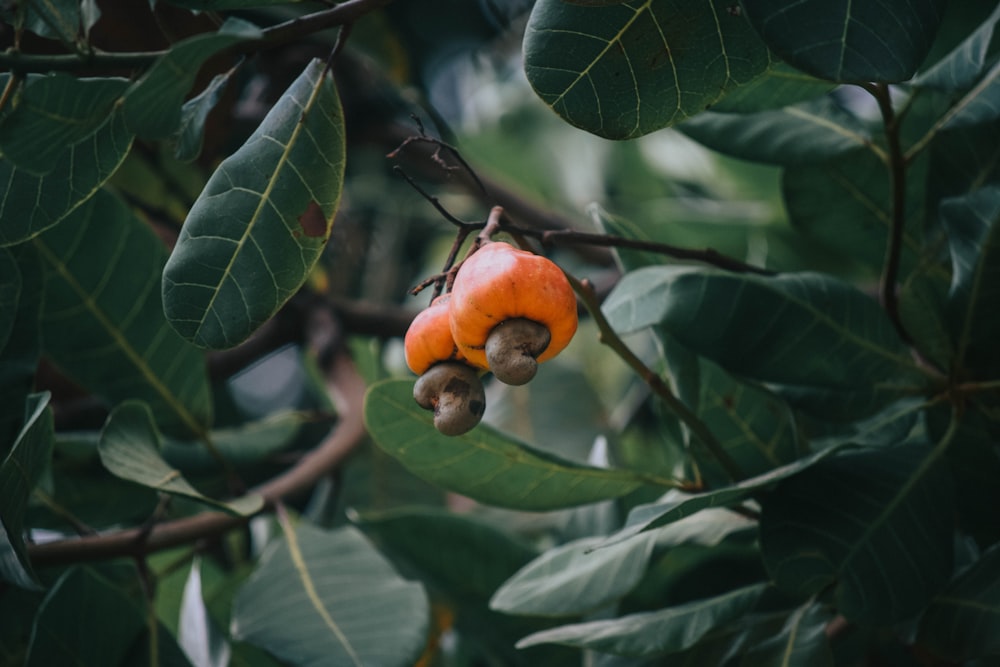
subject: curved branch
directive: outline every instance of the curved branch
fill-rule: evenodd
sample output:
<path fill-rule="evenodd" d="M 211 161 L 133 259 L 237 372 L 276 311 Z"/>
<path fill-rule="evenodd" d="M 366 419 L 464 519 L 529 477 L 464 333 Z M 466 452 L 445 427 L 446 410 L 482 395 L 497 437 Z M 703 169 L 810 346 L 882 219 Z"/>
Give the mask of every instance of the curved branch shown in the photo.
<path fill-rule="evenodd" d="M 362 411 L 366 385 L 346 353 L 342 352 L 335 358 L 327 377 L 327 386 L 340 418 L 335 427 L 322 443 L 299 460 L 295 466 L 251 491 L 263 497 L 265 510 L 271 509 L 281 500 L 305 491 L 343 462 L 365 436 Z M 136 528 L 28 546 L 28 554 L 34 566 L 41 567 L 127 556 L 138 556 L 218 535 L 247 522 L 248 518 L 213 511 L 154 525 L 151 530 Z"/>

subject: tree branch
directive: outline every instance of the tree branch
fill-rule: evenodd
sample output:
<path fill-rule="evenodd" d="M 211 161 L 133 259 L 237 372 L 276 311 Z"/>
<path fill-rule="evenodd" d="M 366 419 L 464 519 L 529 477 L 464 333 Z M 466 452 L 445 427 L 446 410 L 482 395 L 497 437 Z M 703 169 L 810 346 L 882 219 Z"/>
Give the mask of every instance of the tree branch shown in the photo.
<path fill-rule="evenodd" d="M 882 116 L 886 134 L 889 161 L 888 168 L 891 199 L 890 228 L 879 289 L 880 301 L 902 340 L 910 345 L 914 341 L 905 328 L 900 315 L 897 292 L 906 219 L 906 159 L 901 148 L 899 123 L 894 111 L 888 84 L 874 84 L 861 86 L 874 97 L 878 104 Z"/>
<path fill-rule="evenodd" d="M 91 70 L 108 70 L 113 71 L 148 68 L 158 59 L 170 51 L 164 50 L 133 52 L 105 52 L 97 51 L 69 54 L 26 54 L 14 49 L 0 53 L 0 69 L 6 69 L 17 74 L 40 72 Z M 330 28 L 352 24 L 365 15 L 388 4 L 393 0 L 347 0 L 332 8 L 312 13 L 262 30 L 262 38 L 241 43 L 228 50 L 232 53 L 247 53 L 299 40 L 314 33 Z"/>
<path fill-rule="evenodd" d="M 282 499 L 300 494 L 310 488 L 321 478 L 342 463 L 362 440 L 365 434 L 362 413 L 365 384 L 346 353 L 341 352 L 335 359 L 327 376 L 327 385 L 338 412 L 339 421 L 322 443 L 299 460 L 295 466 L 251 491 L 264 497 L 265 509 L 271 509 Z M 35 567 L 41 567 L 127 556 L 135 557 L 217 535 L 245 524 L 248 518 L 211 511 L 155 525 L 145 534 L 142 527 L 28 546 L 29 557 Z"/>

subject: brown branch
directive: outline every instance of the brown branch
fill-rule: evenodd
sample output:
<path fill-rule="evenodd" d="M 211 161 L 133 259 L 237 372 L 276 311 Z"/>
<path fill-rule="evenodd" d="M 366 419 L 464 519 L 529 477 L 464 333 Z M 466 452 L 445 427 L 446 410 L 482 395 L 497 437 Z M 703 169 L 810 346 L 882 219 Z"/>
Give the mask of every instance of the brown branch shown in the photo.
<path fill-rule="evenodd" d="M 146 69 L 163 56 L 170 52 L 165 50 L 134 52 L 94 52 L 52 55 L 46 54 L 26 54 L 14 49 L 0 53 L 0 69 L 6 69 L 18 74 L 37 72 L 75 71 Z M 262 30 L 262 38 L 234 45 L 228 52 L 233 53 L 248 53 L 300 40 L 310 35 L 333 27 L 351 25 L 366 14 L 386 6 L 393 0 L 347 0 L 332 8 L 312 13 Z"/>
<path fill-rule="evenodd" d="M 890 229 L 879 287 L 880 301 L 883 307 L 901 339 L 908 344 L 912 344 L 913 340 L 906 329 L 899 310 L 897 286 L 900 269 L 906 219 L 906 159 L 901 147 L 899 123 L 894 111 L 888 85 L 884 84 L 862 85 L 877 101 L 883 120 L 886 136 L 888 152 L 888 170 L 891 198 Z"/>
<path fill-rule="evenodd" d="M 282 499 L 297 495 L 309 489 L 320 479 L 343 462 L 365 436 L 362 413 L 365 384 L 348 356 L 342 352 L 336 357 L 327 377 L 328 388 L 337 408 L 340 419 L 334 429 L 321 444 L 300 459 L 296 466 L 250 491 L 263 497 L 266 509 L 271 509 Z M 216 512 L 204 512 L 197 515 L 158 524 L 145 534 L 141 527 L 28 546 L 29 556 L 34 566 L 41 567 L 127 556 L 134 557 L 215 536 L 246 523 L 247 518 Z"/>

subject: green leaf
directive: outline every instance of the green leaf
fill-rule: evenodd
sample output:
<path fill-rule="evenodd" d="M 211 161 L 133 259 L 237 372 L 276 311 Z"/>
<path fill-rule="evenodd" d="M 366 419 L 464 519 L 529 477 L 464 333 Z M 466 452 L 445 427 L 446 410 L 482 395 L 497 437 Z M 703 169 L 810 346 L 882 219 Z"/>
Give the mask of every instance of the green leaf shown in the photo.
<path fill-rule="evenodd" d="M 598 203 L 591 203 L 588 208 L 588 212 L 593 223 L 603 233 L 627 239 L 645 242 L 652 240 L 644 230 L 633 222 L 612 214 L 605 210 Z M 612 248 L 618 267 L 624 272 L 647 266 L 662 265 L 662 256 L 656 253 L 622 247 Z"/>
<path fill-rule="evenodd" d="M 179 625 L 177 633 L 177 642 L 196 665 L 215 666 L 229 665 L 231 650 L 226 638 L 209 616 L 204 599 L 202 581 L 202 560 L 196 556 L 184 584 L 182 599 L 180 604 Z"/>
<path fill-rule="evenodd" d="M 0 194 L 0 246 L 18 244 L 31 238 L 60 222 L 91 197 L 118 168 L 130 150 L 133 137 L 126 127 L 121 113 L 116 109 L 96 132 L 81 142 L 66 148 L 53 161 L 54 169 L 44 176 L 37 176 L 17 167 L 8 159 L 0 159 L 0 183 L 4 184 Z"/>
<path fill-rule="evenodd" d="M 164 461 L 159 452 L 161 439 L 148 406 L 138 401 L 125 401 L 112 411 L 102 431 L 98 446 L 98 453 L 105 468 L 119 478 L 131 481 L 157 491 L 185 497 L 235 515 L 249 516 L 259 511 L 263 506 L 263 499 L 256 495 L 249 495 L 231 502 L 222 502 L 203 495 L 190 485 L 177 470 L 171 467 Z"/>
<path fill-rule="evenodd" d="M 858 3 L 847 0 L 805 0 L 792 4 L 779 0 L 744 0 L 741 4 L 750 21 L 770 48 L 791 65 L 817 77 L 840 82 L 897 82 L 911 78 L 930 50 L 944 10 L 944 0 L 928 0 L 919 4 L 904 0 L 889 0 L 877 3 Z"/>
<path fill-rule="evenodd" d="M 130 647 L 145 627 L 145 620 L 142 613 L 120 589 L 105 577 L 88 567 L 74 567 L 63 574 L 46 596 L 36 618 L 25 667 L 49 667 L 53 665 L 77 665 L 81 667 L 104 667 L 121 664 Z M 86 613 L 81 613 L 81 601 L 86 601 Z"/>
<path fill-rule="evenodd" d="M 782 180 L 783 195 L 790 220 L 793 226 L 832 249 L 856 259 L 874 275 L 878 275 L 884 262 L 885 248 L 892 222 L 891 195 L 888 168 L 879 156 L 868 150 L 860 150 L 841 155 L 829 161 L 785 170 Z M 912 269 L 922 255 L 928 166 L 927 159 L 917 159 L 908 166 L 907 175 L 902 257 L 904 275 Z"/>
<path fill-rule="evenodd" d="M 952 106 L 942 118 L 937 129 L 942 130 L 951 130 L 986 123 L 1000 118 L 1000 62 L 997 62 L 976 84 L 972 89 Z"/>
<path fill-rule="evenodd" d="M 205 125 L 208 115 L 216 106 L 233 75 L 237 71 L 235 68 L 224 74 L 216 75 L 205 89 L 200 93 L 186 102 L 182 105 L 175 151 L 175 157 L 179 160 L 186 162 L 194 161 L 201 153 L 203 142 Z"/>
<path fill-rule="evenodd" d="M 65 151 L 91 136 L 106 123 L 116 102 L 128 86 L 127 79 L 111 78 L 79 78 L 63 74 L 57 74 L 33 80 L 25 86 L 22 98 L 14 109 L 0 124 L 0 146 L 6 159 L 29 174 L 40 175 L 49 174 L 58 167 Z"/>
<path fill-rule="evenodd" d="M 708 426 L 726 452 L 746 477 L 762 474 L 798 458 L 799 452 L 794 418 L 787 403 L 762 387 L 740 382 L 709 361 L 701 359 L 698 397 L 694 406 L 696 415 Z M 699 441 L 695 440 L 691 445 L 704 477 L 711 480 L 728 481 L 728 476 Z"/>
<path fill-rule="evenodd" d="M 13 446 L 0 465 L 0 496 L 4 501 L 0 508 L 0 516 L 6 535 L 20 568 L 20 572 L 10 564 L 2 564 L 2 570 L 6 578 L 13 578 L 15 584 L 28 587 L 37 583 L 26 549 L 22 533 L 24 526 L 24 514 L 29 498 L 51 458 L 53 435 L 53 417 L 49 408 L 49 393 L 29 395 L 26 405 L 23 425 Z"/>
<path fill-rule="evenodd" d="M 39 321 L 42 298 L 41 268 L 31 246 L 26 244 L 14 248 L 12 252 L 0 249 L 0 294 L 8 295 L 0 299 L 0 327 L 10 327 L 5 344 L 0 347 L 0 456 L 7 452 L 22 424 L 25 400 L 33 388 L 40 352 L 40 334 Z M 19 295 L 15 309 L 6 290 L 13 285 L 19 286 Z M 7 264 L 5 256 L 11 258 L 15 263 L 13 267 Z"/>
<path fill-rule="evenodd" d="M 678 129 L 696 141 L 721 153 L 746 160 L 786 166 L 797 166 L 823 161 L 859 149 L 868 149 L 873 141 L 871 132 L 866 125 L 827 95 L 819 99 L 778 109 L 749 114 L 705 112 L 681 124 Z"/>
<path fill-rule="evenodd" d="M 163 299 L 168 319 L 183 337 L 202 347 L 225 348 L 238 344 L 269 318 L 302 286 L 329 238 L 342 187 L 345 153 L 343 117 L 335 85 L 321 62 L 315 59 L 301 74 L 244 145 L 218 167 L 190 212 L 163 275 Z"/>
<path fill-rule="evenodd" d="M 608 139 L 626 139 L 640 136 L 690 118 L 721 99 L 729 91 L 754 79 L 771 65 L 771 57 L 745 20 L 728 12 L 725 0 L 702 0 L 682 3 L 675 0 L 646 0 L 636 4 L 622 3 L 598 5 L 566 2 L 562 0 L 540 0 L 534 6 L 526 30 L 523 47 L 526 76 L 539 97 L 568 123 Z"/>
<path fill-rule="evenodd" d="M 166 0 L 169 4 L 194 10 L 205 11 L 237 10 L 276 5 L 290 5 L 302 0 Z"/>
<path fill-rule="evenodd" d="M 181 124 L 181 107 L 204 62 L 219 51 L 237 44 L 260 39 L 261 31 L 255 26 L 243 20 L 230 17 L 216 33 L 196 35 L 173 44 L 168 52 L 159 58 L 143 76 L 133 84 L 124 97 L 123 110 L 127 124 L 135 134 L 146 139 L 161 139 L 171 136 Z"/>
<path fill-rule="evenodd" d="M 996 343 L 1000 338 L 1000 319 L 996 315 L 996 305 L 1000 299 L 1000 193 L 1000 187 L 991 184 L 964 197 L 946 200 L 940 204 L 940 216 L 948 234 L 953 270 L 953 278 L 948 301 L 953 336 L 957 343 L 957 366 L 979 373 L 986 378 L 992 378 L 991 372 L 1000 369 L 1000 354 Z"/>
<path fill-rule="evenodd" d="M 433 428 L 431 413 L 417 406 L 412 394 L 413 382 L 408 380 L 387 380 L 372 385 L 365 399 L 365 421 L 370 435 L 379 447 L 397 459 L 413 473 L 429 482 L 487 504 L 516 509 L 539 511 L 570 507 L 623 496 L 652 481 L 638 473 L 622 470 L 600 469 L 568 461 L 508 438 L 483 424 L 464 435 L 457 437 L 444 436 Z"/>
<path fill-rule="evenodd" d="M 294 411 L 282 411 L 259 420 L 251 421 L 232 427 L 212 430 L 209 435 L 216 451 L 227 461 L 235 466 L 252 465 L 262 461 L 286 448 L 312 419 L 308 414 Z M 169 464 L 185 471 L 202 473 L 218 471 L 218 462 L 207 449 L 192 442 L 166 438 L 161 448 L 163 457 Z"/>
<path fill-rule="evenodd" d="M 916 347 L 926 359 L 930 360 L 940 368 L 948 368 L 954 348 L 948 319 L 946 303 L 948 288 L 948 278 L 942 272 L 919 268 L 912 271 L 900 288 L 899 301 L 900 316 L 907 331 L 914 339 Z"/>
<path fill-rule="evenodd" d="M 72 44 L 76 42 L 80 26 L 80 0 L 29 0 L 25 7 L 24 27 L 39 36 L 61 41 L 67 44 Z"/>
<path fill-rule="evenodd" d="M 17 315 L 21 289 L 21 274 L 14 256 L 8 250 L 0 248 L 0 352 L 4 349 L 13 328 Z"/>
<path fill-rule="evenodd" d="M 594 549 L 605 541 L 602 537 L 583 538 L 549 549 L 519 571 L 496 590 L 490 602 L 491 609 L 510 614 L 550 616 L 570 616 L 584 614 L 616 601 L 633 589 L 643 576 L 653 552 L 656 534 L 646 533 L 601 549 Z"/>
<path fill-rule="evenodd" d="M 739 667 L 833 667 L 834 662 L 827 633 L 828 626 L 833 616 L 832 611 L 824 605 L 816 604 L 811 600 L 790 614 L 785 624 L 778 633 L 755 645 L 744 654 Z"/>
<path fill-rule="evenodd" d="M 698 494 L 687 495 L 674 492 L 668 493 L 664 500 L 654 503 L 637 506 L 630 511 L 625 526 L 606 540 L 605 544 L 611 545 L 627 539 L 639 533 L 655 529 L 688 517 L 700 511 L 712 508 L 733 506 L 757 495 L 773 487 L 780 481 L 800 473 L 838 451 L 840 447 L 832 447 L 816 453 L 752 478 L 741 481 L 733 485 Z"/>
<path fill-rule="evenodd" d="M 764 562 L 778 587 L 796 595 L 808 596 L 833 586 L 837 609 L 848 619 L 861 623 L 888 624 L 915 615 L 950 578 L 953 555 L 952 541 L 954 505 L 949 481 L 937 458 L 940 452 L 918 444 L 910 444 L 841 452 L 782 482 L 762 503 L 761 545 Z"/>
<path fill-rule="evenodd" d="M 159 238 L 116 197 L 103 190 L 74 213 L 72 219 L 42 235 L 33 241 L 45 266 L 45 299 L 42 318 L 44 352 L 68 375 L 94 393 L 114 403 L 134 398 L 150 404 L 161 428 L 173 433 L 202 434 L 211 420 L 212 406 L 203 355 L 175 334 L 166 324 L 159 295 L 159 276 L 167 255 Z"/>
<path fill-rule="evenodd" d="M 917 642 L 928 647 L 936 654 L 957 662 L 962 662 L 971 658 L 1000 655 L 1000 545 L 994 545 L 967 569 L 963 571 L 939 594 L 932 601 L 920 621 Z"/>
<path fill-rule="evenodd" d="M 813 99 L 830 91 L 835 86 L 830 82 L 811 77 L 783 62 L 774 62 L 768 70 L 748 83 L 733 90 L 712 107 L 713 111 L 727 113 L 754 113 L 784 107 Z M 701 114 L 694 117 L 700 118 Z"/>
<path fill-rule="evenodd" d="M 349 527 L 327 532 L 303 523 L 285 533 L 285 538 L 268 545 L 257 569 L 237 595 L 234 606 L 231 631 L 233 637 L 264 648 L 282 660 L 301 666 L 340 665 L 412 665 L 424 646 L 429 624 L 428 599 L 420 585 L 400 578 L 390 565 L 356 529 Z"/>
<path fill-rule="evenodd" d="M 930 69 L 923 73 L 914 80 L 913 85 L 917 87 L 927 87 L 953 91 L 958 90 L 964 91 L 973 86 L 982 73 L 987 60 L 989 46 L 997 24 L 1000 19 L 1000 8 L 998 6 L 984 22 L 950 53 L 939 61 Z"/>
<path fill-rule="evenodd" d="M 544 643 L 555 643 L 626 656 L 644 657 L 676 653 L 693 647 L 712 630 L 725 626 L 751 612 L 767 588 L 767 584 L 756 584 L 736 589 L 726 594 L 652 612 L 644 612 L 626 615 L 617 618 L 562 626 L 530 635 L 519 642 L 518 647 L 526 647 Z"/>
<path fill-rule="evenodd" d="M 764 382 L 777 383 L 792 402 L 801 399 L 808 405 L 817 390 L 824 392 L 820 410 L 840 410 L 844 405 L 856 412 L 874 412 L 880 404 L 869 395 L 873 392 L 886 399 L 903 390 L 894 384 L 916 381 L 914 365 L 887 318 L 876 302 L 848 284 L 822 274 L 792 273 L 771 277 L 726 273 L 698 268 L 662 266 L 640 269 L 625 275 L 606 300 L 602 308 L 617 331 L 627 334 L 659 323 L 686 348 L 709 358 L 730 372 Z"/>

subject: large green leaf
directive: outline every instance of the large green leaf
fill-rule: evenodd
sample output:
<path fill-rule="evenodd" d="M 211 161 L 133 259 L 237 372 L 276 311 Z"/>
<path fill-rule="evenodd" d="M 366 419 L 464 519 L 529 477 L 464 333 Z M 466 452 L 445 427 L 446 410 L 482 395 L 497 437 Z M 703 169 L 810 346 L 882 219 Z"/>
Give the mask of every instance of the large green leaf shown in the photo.
<path fill-rule="evenodd" d="M 707 425 L 723 448 L 746 478 L 756 476 L 793 461 L 799 456 L 795 421 L 787 403 L 762 387 L 738 381 L 711 362 L 701 358 L 699 365 L 698 396 L 690 404 L 699 418 Z M 702 443 L 696 439 L 690 444 L 703 476 L 710 481 L 728 481 L 729 477 Z"/>
<path fill-rule="evenodd" d="M 248 516 L 257 512 L 263 507 L 263 499 L 256 495 L 249 495 L 232 502 L 222 502 L 205 496 L 189 484 L 179 472 L 164 461 L 159 452 L 161 439 L 148 406 L 135 400 L 122 403 L 112 411 L 101 433 L 98 450 L 102 463 L 109 472 L 122 479 L 128 480 L 157 491 L 185 497 L 232 514 Z"/>
<path fill-rule="evenodd" d="M 53 665 L 76 665 L 80 667 L 104 667 L 123 664 L 123 659 L 145 626 L 143 615 L 128 596 L 111 581 L 94 570 L 86 567 L 75 567 L 64 573 L 48 593 L 36 617 L 25 667 L 49 667 Z M 80 606 L 84 600 L 86 607 L 85 613 Z"/>
<path fill-rule="evenodd" d="M 935 451 L 918 443 L 841 452 L 782 482 L 764 501 L 760 527 L 764 562 L 778 587 L 798 595 L 813 595 L 833 585 L 837 610 L 850 620 L 865 623 L 891 623 L 915 615 L 950 578 L 953 558 L 954 503 L 948 478 L 939 460 L 940 447 Z"/>
<path fill-rule="evenodd" d="M 815 76 L 839 82 L 902 81 L 912 77 L 930 49 L 944 10 L 945 0 L 887 0 L 878 3 L 854 2 L 847 0 L 804 0 L 791 4 L 782 0 L 744 0 L 741 4 L 751 22 L 769 47 L 790 64 Z"/>
<path fill-rule="evenodd" d="M 949 297 L 949 308 L 953 336 L 958 346 L 958 362 L 960 366 L 983 377 L 992 378 L 991 373 L 1000 369 L 1000 352 L 996 343 L 1000 338 L 1000 319 L 997 315 L 996 305 L 1000 300 L 1000 204 L 1000 187 L 990 185 L 965 197 L 946 200 L 940 205 L 940 215 L 948 233 L 953 269 L 953 279 Z"/>
<path fill-rule="evenodd" d="M 29 586 L 34 582 L 34 574 L 27 553 L 22 533 L 24 525 L 24 513 L 30 496 L 43 472 L 48 465 L 52 449 L 53 433 L 53 418 L 48 406 L 50 395 L 46 394 L 31 394 L 25 406 L 25 419 L 20 432 L 13 446 L 0 465 L 0 498 L 4 498 L 0 510 L 0 520 L 6 533 L 6 538 L 12 548 L 18 567 L 11 563 L 0 564 L 0 573 L 18 585 Z"/>
<path fill-rule="evenodd" d="M 59 40 L 68 45 L 72 45 L 77 41 L 81 16 L 81 3 L 77 0 L 34 0 L 23 3 L 24 17 L 24 28 L 42 37 Z M 13 11 L 17 12 L 20 8 L 15 5 Z M 4 13 L 11 10 L 5 8 Z"/>
<path fill-rule="evenodd" d="M 6 159 L 30 174 L 41 175 L 47 174 L 58 168 L 63 152 L 94 134 L 108 119 L 114 105 L 128 86 L 128 80 L 117 78 L 81 78 L 60 74 L 35 79 L 26 85 L 21 98 L 14 110 L 0 123 L 0 146 Z"/>
<path fill-rule="evenodd" d="M 213 55 L 224 49 L 240 43 L 259 39 L 262 33 L 257 27 L 241 19 L 229 18 L 216 33 L 196 35 L 173 44 L 136 83 L 130 87 L 124 98 L 123 107 L 126 122 L 135 134 L 147 139 L 161 139 L 171 136 L 181 124 L 181 109 L 184 99 L 194 82 L 203 63 Z"/>
<path fill-rule="evenodd" d="M 54 169 L 44 176 L 37 176 L 17 167 L 8 159 L 0 160 L 0 220 L 0 246 L 20 243 L 57 224 L 93 195 L 116 170 L 128 154 L 133 138 L 126 126 L 121 111 L 115 110 L 107 118 L 106 122 L 91 135 L 73 146 L 66 147 L 53 161 Z"/>
<path fill-rule="evenodd" d="M 556 643 L 627 656 L 647 656 L 677 653 L 693 647 L 712 630 L 726 625 L 752 612 L 754 608 L 767 588 L 767 584 L 754 584 L 717 597 L 695 601 L 657 611 L 631 614 L 612 619 L 567 625 L 536 633 L 521 640 L 517 646 L 525 647 L 543 643 Z"/>
<path fill-rule="evenodd" d="M 829 97 L 825 97 L 778 109 L 749 114 L 704 112 L 681 124 L 678 129 L 696 141 L 719 152 L 746 160 L 788 166 L 808 164 L 823 161 L 859 149 L 869 149 L 873 141 L 872 133 L 864 123 Z"/>
<path fill-rule="evenodd" d="M 730 90 L 751 81 L 771 65 L 770 55 L 744 19 L 728 11 L 730 4 L 724 0 L 646 0 L 638 2 L 590 3 L 541 0 L 535 4 L 524 37 L 524 59 L 527 78 L 540 98 L 569 123 L 600 136 L 613 139 L 633 138 L 690 118 L 721 99 Z"/>
<path fill-rule="evenodd" d="M 630 511 L 625 526 L 606 540 L 606 544 L 615 544 L 642 532 L 652 530 L 683 519 L 703 510 L 712 508 L 734 506 L 775 486 L 779 481 L 796 475 L 835 453 L 840 448 L 831 447 L 753 478 L 743 480 L 733 485 L 698 494 L 688 495 L 671 492 L 663 500 L 653 503 L 637 506 Z"/>
<path fill-rule="evenodd" d="M 918 87 L 928 87 L 954 91 L 959 90 L 963 91 L 973 86 L 985 68 L 990 45 L 997 23 L 1000 19 L 1000 6 L 998 6 L 986 20 L 945 57 L 940 60 L 931 68 L 916 78 L 913 83 Z"/>
<path fill-rule="evenodd" d="M 627 334 L 659 323 L 683 345 L 721 365 L 725 370 L 757 380 L 782 385 L 782 393 L 812 409 L 833 413 L 852 412 L 859 418 L 881 406 L 879 397 L 887 399 L 903 389 L 897 386 L 916 382 L 915 366 L 878 303 L 848 284 L 820 274 L 806 273 L 785 274 L 773 277 L 726 273 L 696 267 L 646 267 L 625 275 L 604 303 L 603 310 L 618 331 Z M 823 401 L 814 400 L 821 391 Z"/>
<path fill-rule="evenodd" d="M 399 460 L 413 473 L 432 483 L 490 505 L 538 511 L 569 507 L 623 496 L 655 480 L 636 472 L 595 468 L 565 460 L 515 441 L 482 424 L 461 437 L 444 436 L 433 428 L 431 413 L 417 406 L 412 394 L 413 382 L 406 380 L 386 380 L 370 387 L 365 403 L 365 420 L 369 433 L 379 447 Z"/>
<path fill-rule="evenodd" d="M 276 454 L 291 444 L 304 427 L 315 419 L 310 414 L 296 411 L 282 411 L 261 419 L 226 428 L 213 429 L 209 435 L 216 452 L 235 467 L 257 464 Z M 171 465 L 191 473 L 209 473 L 218 471 L 218 461 L 205 447 L 192 446 L 191 442 L 166 439 L 161 449 L 163 458 Z"/>
<path fill-rule="evenodd" d="M 327 242 L 341 193 L 345 152 L 343 118 L 335 84 L 321 62 L 314 60 L 300 75 L 245 144 L 218 167 L 191 210 L 163 274 L 163 301 L 169 321 L 183 337 L 203 347 L 222 348 L 237 345 L 277 311 L 302 285 Z"/>
<path fill-rule="evenodd" d="M 884 262 L 885 249 L 892 221 L 891 200 L 888 166 L 880 157 L 868 150 L 856 150 L 818 164 L 798 166 L 783 173 L 782 189 L 789 218 L 795 227 L 828 247 L 854 258 L 874 275 L 878 275 Z M 908 272 L 922 255 L 928 160 L 918 159 L 909 165 L 906 181 L 905 220 L 903 238 L 902 259 L 904 270 Z"/>
<path fill-rule="evenodd" d="M 644 574 L 653 552 L 656 534 L 646 533 L 601 549 L 594 549 L 605 540 L 601 537 L 582 538 L 548 550 L 520 570 L 497 589 L 490 602 L 491 608 L 505 613 L 550 616 L 568 616 L 585 614 L 620 599 L 636 586 Z"/>
<path fill-rule="evenodd" d="M 202 353 L 175 334 L 166 323 L 160 299 L 159 278 L 167 253 L 158 237 L 117 198 L 103 190 L 74 213 L 71 219 L 34 239 L 45 269 L 45 299 L 42 318 L 44 352 L 68 375 L 94 393 L 114 403 L 136 397 L 150 404 L 161 428 L 173 433 L 201 434 L 211 421 L 212 405 Z"/>
<path fill-rule="evenodd" d="M 957 576 L 946 589 L 934 598 L 921 619 L 917 638 L 919 643 L 928 646 L 937 654 L 958 662 L 977 657 L 1000 655 L 1000 545 L 994 545 L 972 565 Z"/>
<path fill-rule="evenodd" d="M 424 646 L 429 625 L 428 599 L 421 586 L 401 578 L 390 565 L 356 529 L 349 527 L 327 532 L 304 523 L 285 531 L 285 538 L 271 544 L 262 556 L 258 568 L 239 592 L 234 603 L 231 632 L 234 638 L 252 643 L 266 649 L 282 660 L 300 666 L 343 665 L 382 665 L 386 667 L 412 665 Z"/>

